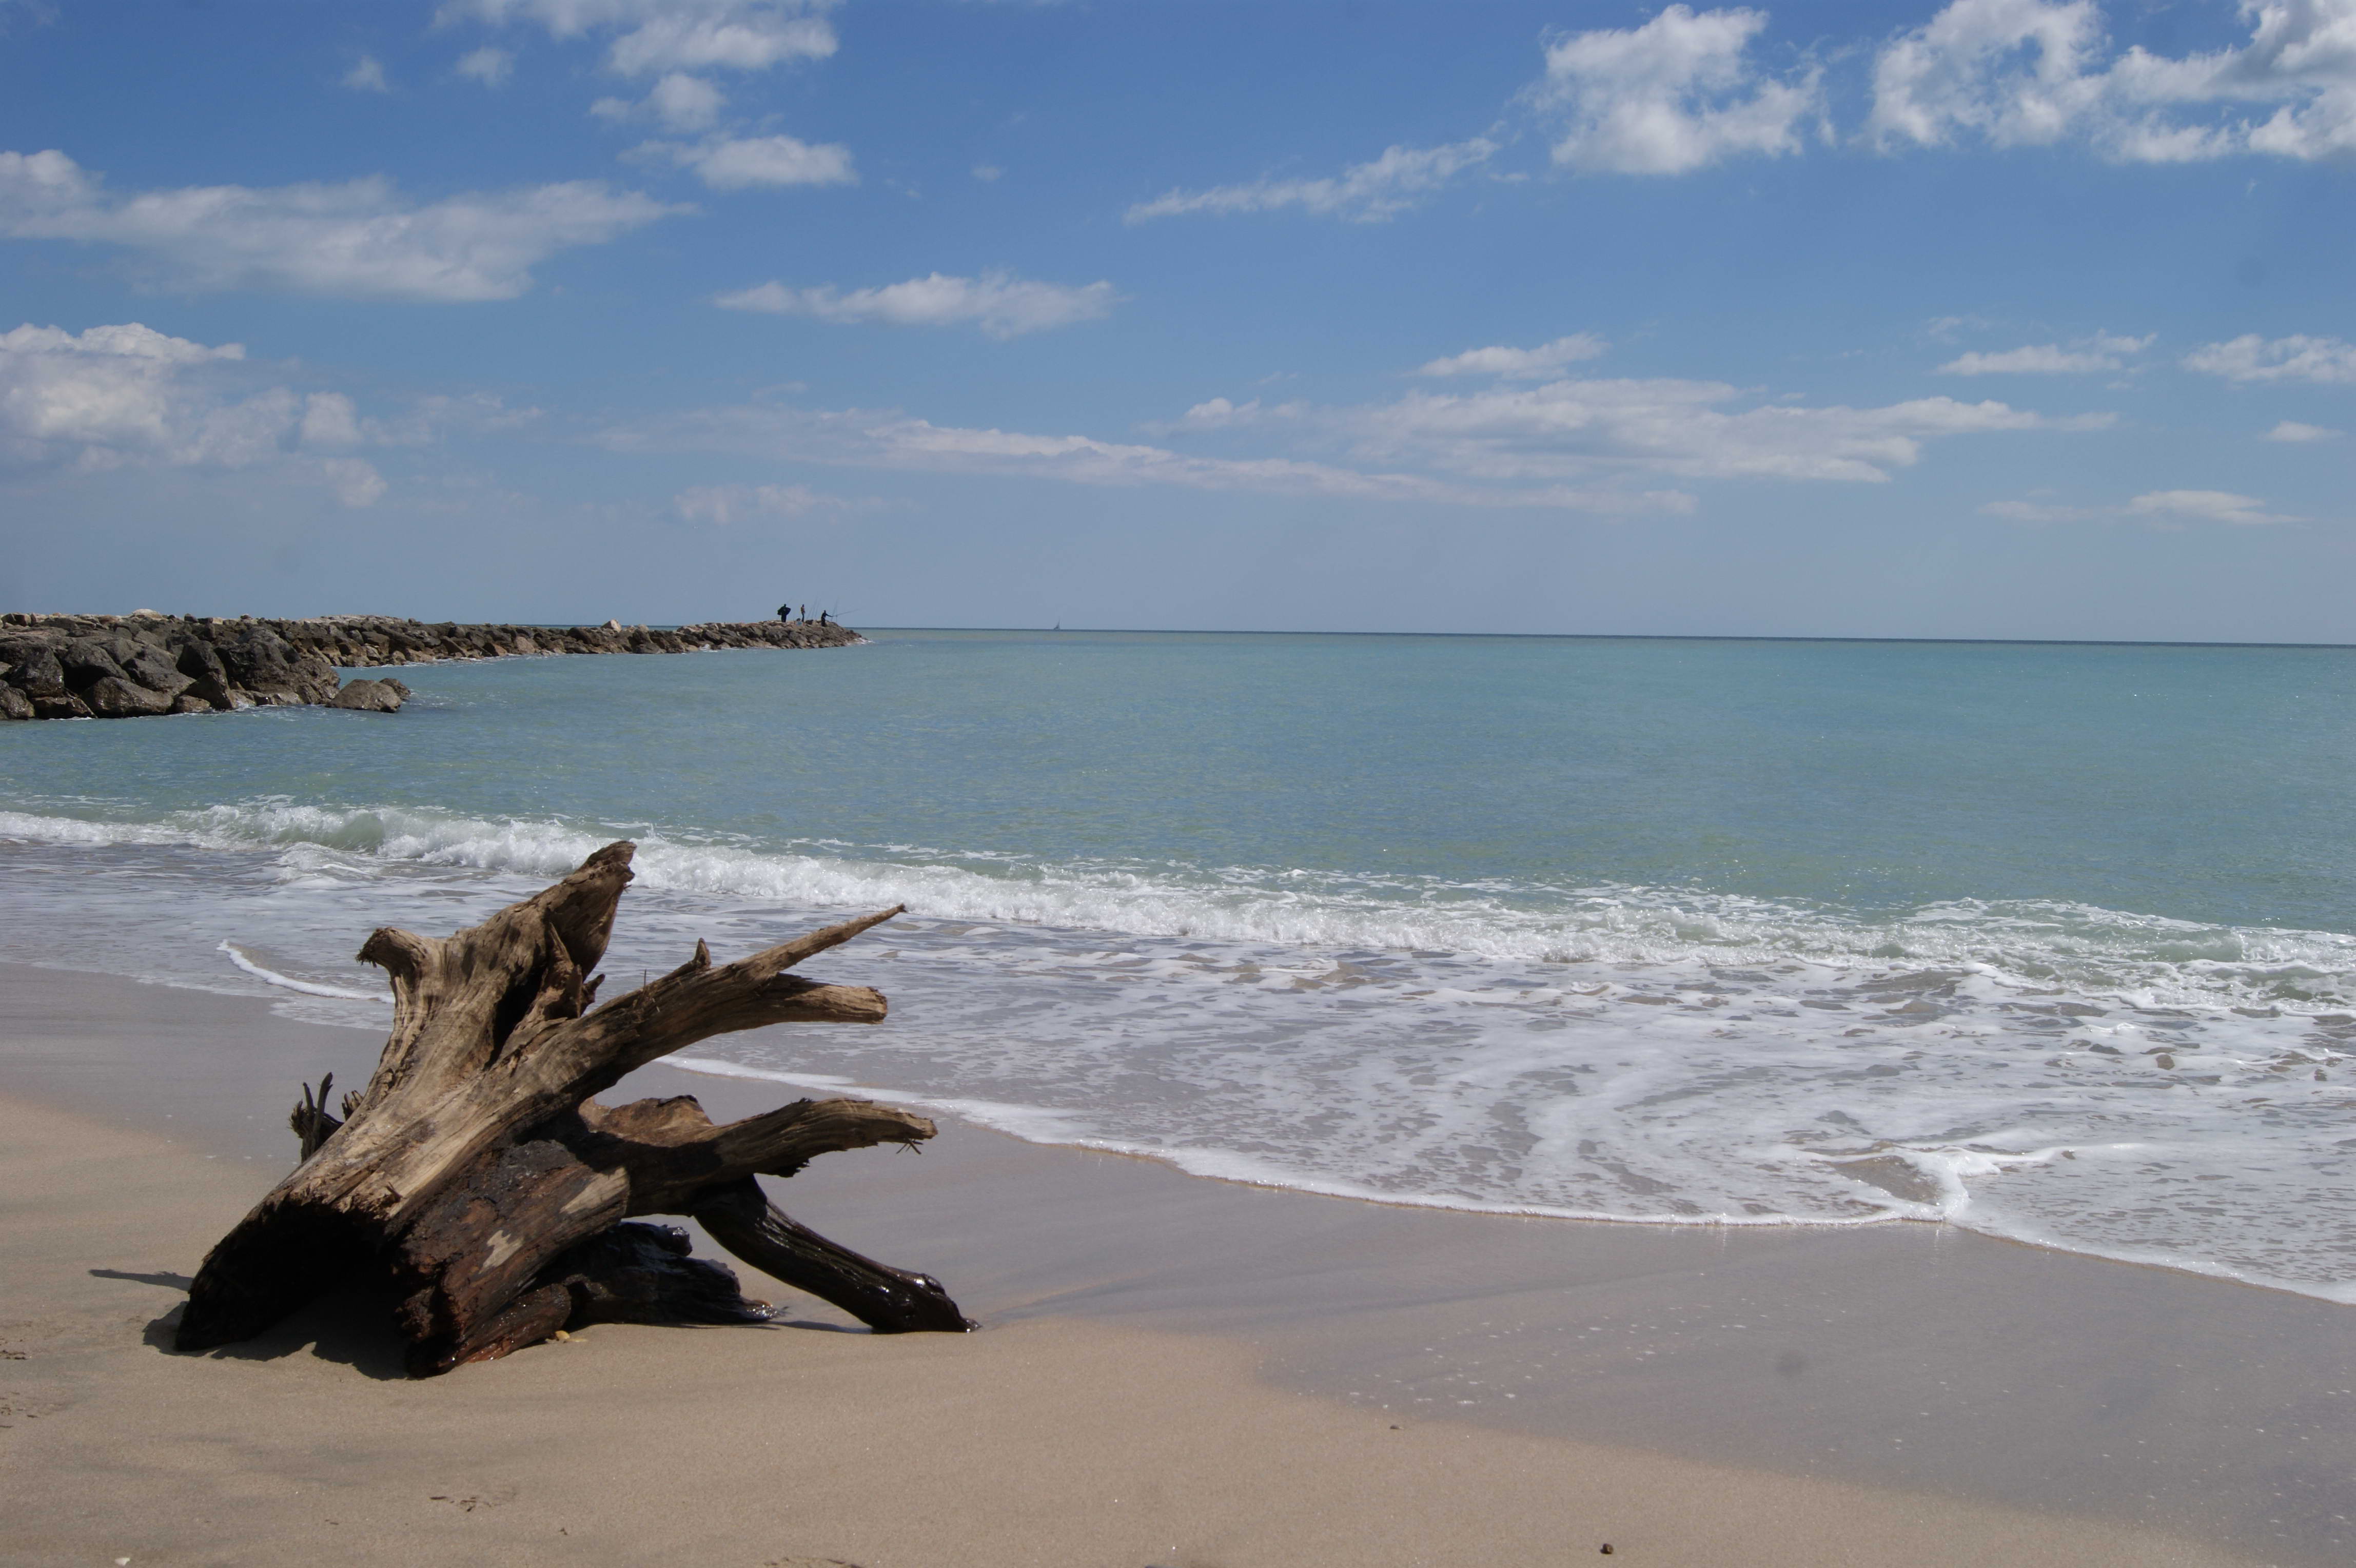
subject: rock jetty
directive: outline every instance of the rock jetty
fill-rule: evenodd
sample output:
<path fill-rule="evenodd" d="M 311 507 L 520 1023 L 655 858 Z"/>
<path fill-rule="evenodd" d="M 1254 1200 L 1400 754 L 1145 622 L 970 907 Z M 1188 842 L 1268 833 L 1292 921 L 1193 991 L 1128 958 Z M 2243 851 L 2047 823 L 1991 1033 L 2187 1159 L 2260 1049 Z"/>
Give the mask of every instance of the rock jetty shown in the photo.
<path fill-rule="evenodd" d="M 275 619 L 181 617 L 140 610 L 128 616 L 0 614 L 0 720 L 139 716 L 232 711 L 260 705 L 317 705 L 393 713 L 411 693 L 392 678 L 339 680 L 337 668 L 370 668 L 444 660 L 564 654 L 675 653 L 717 649 L 838 647 L 863 641 L 855 631 L 833 623 L 787 622 L 715 623 L 669 628 L 622 625 L 580 628 L 428 623 L 374 616 Z"/>

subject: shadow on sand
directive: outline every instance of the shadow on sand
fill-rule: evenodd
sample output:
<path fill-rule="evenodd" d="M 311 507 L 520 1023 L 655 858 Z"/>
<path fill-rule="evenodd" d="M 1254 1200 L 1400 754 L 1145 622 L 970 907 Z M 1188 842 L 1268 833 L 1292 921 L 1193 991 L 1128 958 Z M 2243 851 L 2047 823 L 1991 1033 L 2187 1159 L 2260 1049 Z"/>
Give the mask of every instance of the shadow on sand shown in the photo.
<path fill-rule="evenodd" d="M 184 1303 L 145 1324 L 141 1337 L 149 1348 L 169 1354 L 252 1361 L 273 1361 L 309 1352 L 315 1359 L 344 1365 L 374 1380 L 406 1380 L 405 1346 L 390 1326 L 401 1296 L 393 1287 L 380 1284 L 348 1286 L 321 1297 L 251 1340 L 194 1352 L 178 1352 L 173 1342 Z M 782 1317 L 765 1324 L 716 1326 L 673 1325 L 681 1329 L 793 1331 L 865 1335 L 872 1331 L 862 1325 Z M 185 1292 L 192 1283 L 190 1276 L 171 1273 L 136 1273 L 103 1268 L 89 1270 L 91 1276 L 129 1281 Z"/>

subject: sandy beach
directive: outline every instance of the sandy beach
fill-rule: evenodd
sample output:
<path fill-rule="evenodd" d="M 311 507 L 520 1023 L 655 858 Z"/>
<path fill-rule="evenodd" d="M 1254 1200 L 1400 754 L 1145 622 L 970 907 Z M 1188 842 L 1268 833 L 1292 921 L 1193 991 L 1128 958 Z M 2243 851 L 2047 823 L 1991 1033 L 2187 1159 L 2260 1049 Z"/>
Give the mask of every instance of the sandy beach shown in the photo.
<path fill-rule="evenodd" d="M 2329 1377 L 2345 1359 L 2344 1309 L 2301 1298 L 1901 1226 L 1864 1232 L 1685 1233 L 1411 1211 L 1205 1182 L 1143 1161 L 1029 1145 L 951 1122 L 921 1160 L 881 1152 L 834 1156 L 776 1191 L 790 1211 L 860 1248 L 941 1275 L 986 1326 L 973 1337 L 875 1337 L 771 1282 L 746 1282 L 788 1309 L 768 1328 L 689 1331 L 611 1326 L 424 1383 L 408 1381 L 367 1297 L 325 1301 L 262 1340 L 203 1357 L 166 1349 L 178 1294 L 204 1251 L 292 1158 L 279 1107 L 298 1071 L 362 1077 L 376 1041 L 273 1016 L 263 1003 L 12 965 L 0 973 L 0 1180 L 5 1562 L 843 1562 L 862 1564 L 1417 1564 L 1568 1562 L 1602 1554 L 1655 1563 L 2319 1563 L 2345 1561 L 2350 1402 Z M 620 1091 L 698 1092 L 717 1116 L 774 1103 L 776 1087 L 653 1069 Z"/>

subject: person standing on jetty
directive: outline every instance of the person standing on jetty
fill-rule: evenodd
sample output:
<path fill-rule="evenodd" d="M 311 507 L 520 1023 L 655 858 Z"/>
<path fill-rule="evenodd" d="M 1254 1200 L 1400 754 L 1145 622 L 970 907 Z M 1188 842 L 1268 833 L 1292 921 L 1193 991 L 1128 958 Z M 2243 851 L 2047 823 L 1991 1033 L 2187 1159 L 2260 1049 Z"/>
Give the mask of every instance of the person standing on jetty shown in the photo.
<path fill-rule="evenodd" d="M 790 622 L 793 606 L 789 603 L 777 607 L 777 618 L 782 622 Z"/>

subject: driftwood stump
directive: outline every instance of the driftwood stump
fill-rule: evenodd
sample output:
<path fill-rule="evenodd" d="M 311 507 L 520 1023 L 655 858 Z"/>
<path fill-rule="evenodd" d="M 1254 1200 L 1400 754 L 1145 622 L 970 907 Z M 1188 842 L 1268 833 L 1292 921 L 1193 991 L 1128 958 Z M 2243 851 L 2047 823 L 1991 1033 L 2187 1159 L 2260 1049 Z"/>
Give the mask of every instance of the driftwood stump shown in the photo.
<path fill-rule="evenodd" d="M 566 1327 L 598 1321 L 726 1323 L 765 1320 L 770 1309 L 743 1298 L 728 1268 L 690 1258 L 682 1231 L 626 1221 L 643 1214 L 691 1214 L 737 1257 L 886 1331 L 962 1331 L 971 1326 L 936 1281 L 867 1260 L 797 1224 L 769 1204 L 755 1176 L 789 1176 L 819 1154 L 890 1143 L 910 1147 L 936 1133 L 930 1120 L 865 1101 L 808 1101 L 717 1127 L 691 1096 L 605 1107 L 591 1098 L 636 1069 L 711 1036 L 786 1022 L 881 1022 L 887 1004 L 875 990 L 816 983 L 785 972 L 901 912 L 895 908 L 715 966 L 703 942 L 682 968 L 593 1010 L 597 977 L 635 845 L 607 845 L 557 885 L 445 940 L 379 929 L 358 955 L 389 972 L 395 997 L 393 1027 L 370 1083 L 330 1113 L 326 1079 L 293 1110 L 303 1162 L 211 1251 L 195 1279 L 176 1338 L 180 1349 L 200 1349 L 250 1337 L 363 1269 L 388 1269 L 402 1289 L 397 1319 L 416 1377 L 504 1354 Z"/>

